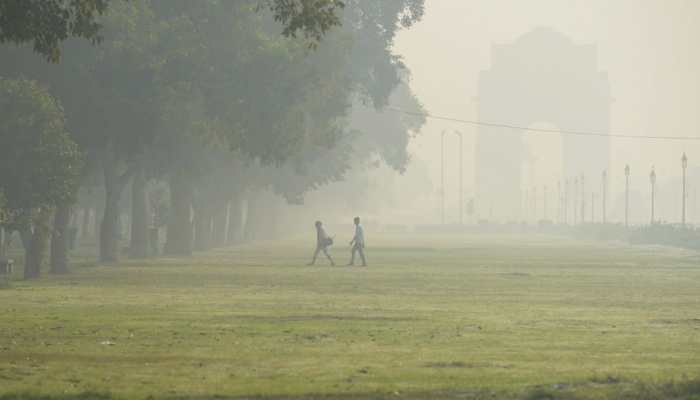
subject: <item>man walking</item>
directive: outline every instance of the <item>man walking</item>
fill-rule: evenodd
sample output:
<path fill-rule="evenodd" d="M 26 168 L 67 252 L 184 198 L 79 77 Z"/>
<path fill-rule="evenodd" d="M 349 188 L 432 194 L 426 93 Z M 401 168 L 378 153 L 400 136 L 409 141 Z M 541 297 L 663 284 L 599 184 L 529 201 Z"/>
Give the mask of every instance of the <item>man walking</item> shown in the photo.
<path fill-rule="evenodd" d="M 333 239 L 329 237 L 323 228 L 321 221 L 316 221 L 315 226 L 317 234 L 317 243 L 315 251 L 313 257 L 312 261 L 308 264 L 306 264 L 310 266 L 315 264 L 319 252 L 323 252 L 330 262 L 333 267 L 335 264 L 327 249 L 333 244 Z"/>
<path fill-rule="evenodd" d="M 360 220 L 359 216 L 354 218 L 355 229 L 355 233 L 353 239 L 349 242 L 352 247 L 351 255 L 351 259 L 348 266 L 353 266 L 355 258 L 355 253 L 358 252 L 362 261 L 362 266 L 367 266 L 364 251 L 365 242 L 363 229 L 360 224 Z"/>

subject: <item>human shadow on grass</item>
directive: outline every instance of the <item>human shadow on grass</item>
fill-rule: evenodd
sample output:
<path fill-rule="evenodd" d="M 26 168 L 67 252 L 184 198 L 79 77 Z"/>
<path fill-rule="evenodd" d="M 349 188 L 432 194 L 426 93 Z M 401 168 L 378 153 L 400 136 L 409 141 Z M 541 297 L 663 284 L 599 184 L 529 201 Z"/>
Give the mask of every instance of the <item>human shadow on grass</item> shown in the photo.
<path fill-rule="evenodd" d="M 312 393 L 297 395 L 270 395 L 229 396 L 220 394 L 188 396 L 168 395 L 162 396 L 156 395 L 148 396 L 147 399 L 160 400 L 350 400 L 361 399 L 384 400 L 407 399 L 411 400 L 436 399 L 455 399 L 478 400 L 493 399 L 516 400 L 582 400 L 591 398 L 585 387 L 595 385 L 612 385 L 605 395 L 596 396 L 597 399 L 642 400 L 687 400 L 700 398 L 700 379 L 678 382 L 671 382 L 659 384 L 652 384 L 641 382 L 625 381 L 615 376 L 593 377 L 586 381 L 568 384 L 540 385 L 519 393 L 498 392 L 482 390 L 453 390 L 425 392 L 396 392 Z M 29 393 L 13 393 L 0 395 L 0 400 L 124 400 L 128 398 L 107 393 L 95 392 L 83 392 L 75 394 L 55 394 L 41 395 Z"/>

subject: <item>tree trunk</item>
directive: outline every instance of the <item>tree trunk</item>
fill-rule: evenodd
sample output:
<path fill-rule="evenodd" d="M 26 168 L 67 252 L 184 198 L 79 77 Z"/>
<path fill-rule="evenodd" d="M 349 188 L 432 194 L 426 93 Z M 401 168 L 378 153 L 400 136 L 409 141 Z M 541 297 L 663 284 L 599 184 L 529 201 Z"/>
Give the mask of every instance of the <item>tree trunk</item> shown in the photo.
<path fill-rule="evenodd" d="M 226 245 L 227 222 L 227 218 L 229 209 L 229 205 L 226 201 L 218 204 L 215 210 L 213 218 L 212 235 L 212 246 L 215 248 L 220 248 Z"/>
<path fill-rule="evenodd" d="M 90 235 L 89 229 L 90 230 L 91 211 L 90 207 L 87 206 L 83 208 L 82 223 L 82 228 L 81 237 L 82 239 L 86 239 L 91 236 Z"/>
<path fill-rule="evenodd" d="M 54 217 L 54 226 L 52 231 L 51 240 L 50 269 L 51 273 L 63 274 L 68 272 L 68 259 L 69 235 L 70 205 L 61 205 L 57 207 Z"/>
<path fill-rule="evenodd" d="M 4 258 L 6 255 L 7 250 L 6 250 L 5 246 L 6 234 L 5 229 L 0 226 L 0 259 Z"/>
<path fill-rule="evenodd" d="M 14 230 L 4 229 L 6 228 L 0 228 L 0 257 L 8 257 L 8 252 L 12 243 L 14 232 Z"/>
<path fill-rule="evenodd" d="M 113 186 L 106 194 L 104 213 L 102 219 L 100 229 L 100 261 L 106 263 L 112 263 L 118 261 L 119 257 L 119 240 L 118 229 L 119 207 L 119 199 L 121 190 Z"/>
<path fill-rule="evenodd" d="M 194 217 L 195 229 L 195 238 L 194 242 L 195 250 L 200 251 L 205 251 L 211 249 L 212 237 L 212 212 L 209 204 L 200 204 L 194 208 L 195 213 Z"/>
<path fill-rule="evenodd" d="M 44 261 L 49 234 L 50 226 L 51 209 L 46 208 L 42 208 L 35 219 L 34 223 L 34 227 L 29 244 L 25 252 L 25 260 L 24 279 L 38 278 L 40 275 L 41 267 Z"/>
<path fill-rule="evenodd" d="M 247 202 L 248 206 L 246 212 L 245 219 L 245 223 L 242 230 L 243 231 L 242 235 L 243 241 L 248 242 L 255 240 L 258 216 L 257 218 L 257 209 L 255 196 L 256 195 L 252 194 L 248 196 Z"/>
<path fill-rule="evenodd" d="M 130 249 L 130 258 L 143 258 L 148 257 L 149 253 L 148 232 L 149 223 L 148 208 L 148 201 L 146 187 L 146 179 L 143 170 L 139 170 L 135 175 L 132 182 L 132 200 L 131 205 L 132 209 L 131 224 Z"/>
<path fill-rule="evenodd" d="M 281 237 L 280 230 L 280 226 L 279 222 L 282 211 L 281 200 L 277 197 L 269 195 L 264 207 L 264 228 L 263 230 L 265 239 L 278 239 Z"/>
<path fill-rule="evenodd" d="M 253 241 L 261 239 L 265 237 L 267 215 L 265 193 L 261 191 L 253 193 L 249 196 L 244 235 L 246 241 Z"/>
<path fill-rule="evenodd" d="M 170 191 L 171 201 L 170 214 L 167 226 L 167 233 L 165 249 L 166 254 L 173 255 L 184 255 L 188 256 L 192 254 L 192 233 L 191 208 L 193 196 L 193 189 L 191 184 L 185 177 L 177 176 L 170 181 Z"/>
<path fill-rule="evenodd" d="M 243 204 L 241 195 L 234 194 L 229 206 L 227 230 L 228 228 L 227 239 L 227 244 L 230 245 L 240 243 L 242 239 L 242 229 L 243 219 L 242 206 Z"/>
<path fill-rule="evenodd" d="M 95 209 L 95 214 L 93 219 L 92 234 L 93 238 L 99 241 L 99 237 L 102 224 L 102 220 L 104 215 L 105 209 L 105 200 L 98 200 Z"/>
<path fill-rule="evenodd" d="M 104 212 L 101 223 L 99 243 L 100 241 L 100 261 L 104 263 L 110 263 L 117 262 L 119 258 L 119 222 L 120 212 L 119 205 L 121 196 L 124 186 L 124 180 L 126 180 L 126 176 L 120 177 L 117 172 L 114 162 L 110 162 L 108 155 L 104 160 L 105 192 Z"/>
<path fill-rule="evenodd" d="M 32 235 L 32 229 L 30 228 L 23 228 L 25 229 L 18 230 L 18 232 L 22 246 L 26 253 L 31 245 Z"/>

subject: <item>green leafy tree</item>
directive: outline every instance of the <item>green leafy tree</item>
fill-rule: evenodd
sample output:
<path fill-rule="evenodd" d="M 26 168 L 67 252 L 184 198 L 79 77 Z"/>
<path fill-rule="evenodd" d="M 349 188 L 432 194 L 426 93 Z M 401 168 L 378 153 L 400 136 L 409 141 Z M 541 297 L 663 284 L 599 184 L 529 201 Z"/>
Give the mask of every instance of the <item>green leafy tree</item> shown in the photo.
<path fill-rule="evenodd" d="M 385 1 L 363 0 L 347 0 L 342 20 L 344 30 L 352 32 L 353 42 L 352 56 L 349 66 L 349 72 L 362 101 L 373 105 L 378 108 L 382 108 L 387 104 L 389 97 L 401 82 L 405 66 L 400 58 L 392 52 L 395 37 L 399 30 L 410 27 L 421 19 L 424 13 L 424 0 L 399 0 Z"/>
<path fill-rule="evenodd" d="M 51 62 L 59 62 L 61 55 L 60 44 L 70 37 L 84 38 L 94 43 L 100 42 L 98 17 L 106 11 L 109 0 L 0 0 L 0 43 L 8 42 L 17 44 L 32 43 L 34 50 Z"/>
<path fill-rule="evenodd" d="M 339 10 L 345 7 L 345 2 L 342 0 L 266 0 L 264 4 L 273 12 L 274 19 L 282 24 L 283 28 L 282 34 L 287 37 L 296 37 L 298 32 L 303 32 L 304 37 L 311 40 L 310 45 L 314 48 L 317 44 L 330 29 L 340 24 Z"/>
<path fill-rule="evenodd" d="M 54 207 L 72 203 L 76 192 L 81 168 L 81 153 L 66 131 L 63 112 L 60 103 L 34 81 L 0 78 L 0 191 L 4 197 L 5 225 L 11 225 L 24 231 L 31 239 L 26 248 L 25 267 L 25 279 L 39 276 L 45 246 L 48 239 L 50 218 Z"/>
<path fill-rule="evenodd" d="M 15 76 L 22 74 L 40 77 L 65 104 L 69 129 L 93 165 L 103 170 L 105 193 L 100 239 L 101 260 L 115 261 L 119 249 L 116 233 L 123 189 L 132 181 L 132 253 L 137 256 L 145 254 L 135 246 L 144 243 L 146 220 L 145 174 L 169 180 L 172 216 L 168 225 L 168 248 L 187 253 L 192 246 L 192 222 L 212 219 L 189 215 L 195 201 L 204 204 L 215 198 L 219 212 L 248 188 L 265 189 L 272 185 L 290 201 L 301 201 L 304 192 L 342 178 L 355 156 L 380 152 L 397 167 L 408 161 L 402 152 L 407 141 L 399 125 L 395 137 L 379 131 L 384 141 L 371 139 L 372 130 L 355 135 L 357 129 L 348 124 L 352 105 L 367 100 L 380 109 L 400 83 L 403 65 L 391 52 L 395 32 L 403 26 L 409 26 L 422 15 L 422 0 L 398 0 L 390 2 L 319 0 L 266 0 L 220 1 L 153 0 L 148 2 L 113 2 L 100 21 L 101 46 L 91 46 L 80 41 L 68 41 L 63 48 L 64 62 L 51 68 L 13 61 L 9 66 Z M 207 174 L 236 177 L 221 188 L 206 181 Z"/>

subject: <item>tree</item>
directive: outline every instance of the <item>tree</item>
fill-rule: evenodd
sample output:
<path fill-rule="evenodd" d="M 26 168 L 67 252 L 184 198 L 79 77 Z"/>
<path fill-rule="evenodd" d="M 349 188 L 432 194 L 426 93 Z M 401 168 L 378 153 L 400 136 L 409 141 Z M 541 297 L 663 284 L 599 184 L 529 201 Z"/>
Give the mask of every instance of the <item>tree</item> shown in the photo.
<path fill-rule="evenodd" d="M 351 30 L 353 35 L 353 47 L 349 72 L 362 101 L 374 105 L 377 109 L 386 106 L 389 97 L 393 91 L 401 82 L 405 67 L 400 57 L 392 53 L 394 37 L 401 28 L 408 28 L 421 19 L 424 13 L 424 0 L 399 0 L 385 1 L 363 0 L 348 0 L 343 14 L 342 23 L 346 30 Z"/>
<path fill-rule="evenodd" d="M 369 113 L 380 124 L 379 128 L 367 123 L 359 133 L 357 127 L 347 125 L 347 118 L 356 93 L 362 99 L 369 98 L 378 109 L 388 102 L 390 94 L 400 89 L 409 109 L 420 111 L 420 106 L 403 82 L 408 78 L 400 61 L 390 53 L 395 31 L 400 24 L 408 26 L 422 15 L 422 1 L 395 2 L 390 4 L 354 1 L 345 9 L 343 30 L 328 33 L 312 54 L 296 52 L 295 43 L 269 37 L 249 61 L 233 72 L 231 78 L 222 78 L 205 97 L 227 106 L 221 116 L 233 128 L 224 132 L 231 147 L 258 162 L 260 172 L 250 171 L 256 178 L 249 191 L 251 197 L 246 230 L 250 231 L 264 225 L 272 212 L 272 202 L 266 206 L 266 213 L 255 212 L 263 202 L 268 202 L 269 196 L 265 192 L 269 187 L 292 203 L 302 202 L 305 193 L 328 183 L 343 179 L 345 172 L 377 154 L 398 171 L 404 170 L 409 160 L 406 148 L 410 137 L 424 122 L 401 117 L 397 114 L 368 110 L 356 113 L 367 118 Z M 359 109 L 367 108 L 357 103 Z M 208 216 L 198 220 L 208 221 Z"/>
<path fill-rule="evenodd" d="M 61 43 L 72 37 L 87 39 L 94 44 L 101 42 L 99 16 L 105 13 L 111 0 L 0 0 L 0 43 L 10 42 L 16 44 L 31 42 L 35 51 L 53 63 L 59 62 L 61 55 Z M 266 0 L 258 5 L 258 9 L 266 8 L 272 11 L 276 20 L 282 23 L 284 28 L 282 33 L 286 36 L 294 36 L 302 31 L 305 37 L 312 40 L 311 45 L 319 41 L 328 30 L 339 24 L 338 10 L 345 6 L 342 0 Z M 175 7 L 191 7 L 191 5 L 180 4 Z"/>
<path fill-rule="evenodd" d="M 0 0 L 0 43 L 11 42 L 19 45 L 27 42 L 31 42 L 35 51 L 51 62 L 55 63 L 59 61 L 61 56 L 60 43 L 71 37 L 83 38 L 95 43 L 100 41 L 99 31 L 100 27 L 97 18 L 106 11 L 109 0 Z"/>
<path fill-rule="evenodd" d="M 209 184 L 204 179 L 228 164 L 224 161 L 214 161 L 221 156 L 205 142 L 211 141 L 232 151 L 227 158 L 260 159 L 264 164 L 279 163 L 300 150 L 307 132 L 303 129 L 303 103 L 320 89 L 320 72 L 330 74 L 335 72 L 316 67 L 307 60 L 309 52 L 304 41 L 279 37 L 278 26 L 264 24 L 268 16 L 255 13 L 243 3 L 204 2 L 193 9 L 186 8 L 192 3 L 154 2 L 156 13 L 170 27 L 164 38 L 163 67 L 160 74 L 164 96 L 161 102 L 168 117 L 160 119 L 166 128 L 156 130 L 161 133 L 154 148 L 156 153 L 163 151 L 168 159 L 166 168 L 171 185 L 171 214 L 166 251 L 172 254 L 190 254 L 193 221 L 199 248 L 209 247 L 207 236 L 213 228 L 219 234 L 214 241 L 221 241 L 220 234 L 224 230 L 219 226 L 212 226 L 208 208 L 198 204 L 217 204 L 217 213 L 222 214 L 234 193 Z M 320 1 L 319 5 L 341 3 Z M 195 216 L 189 215 L 192 205 L 195 211 Z"/>
<path fill-rule="evenodd" d="M 81 153 L 66 131 L 63 111 L 58 101 L 34 81 L 0 78 L 0 190 L 3 194 L 6 218 L 4 222 L 24 231 L 31 238 L 25 249 L 25 278 L 33 278 L 39 275 L 49 231 L 50 218 L 54 207 L 72 203 L 76 194 L 81 165 Z"/>
<path fill-rule="evenodd" d="M 332 28 L 340 24 L 340 19 L 337 11 L 345 7 L 344 0 L 268 0 L 266 2 L 268 8 L 273 12 L 275 20 L 282 23 L 284 28 L 282 34 L 287 37 L 296 37 L 297 31 L 302 31 L 305 38 L 311 39 L 310 46 L 314 48 L 327 32 Z"/>
<path fill-rule="evenodd" d="M 422 15 L 422 0 L 379 2 L 364 0 L 294 0 L 198 1 L 154 0 L 147 2 L 113 2 L 100 20 L 100 47 L 72 39 L 63 46 L 63 63 L 50 68 L 13 56 L 0 73 L 23 74 L 40 77 L 65 106 L 69 130 L 90 161 L 87 176 L 101 169 L 105 191 L 100 237 L 100 258 L 104 261 L 116 261 L 120 248 L 116 233 L 124 188 L 131 182 L 132 194 L 131 256 L 141 257 L 146 254 L 148 176 L 170 182 L 170 217 L 166 250 L 176 254 L 188 254 L 192 247 L 193 221 L 202 235 L 213 234 L 215 243 L 221 243 L 224 228 L 214 222 L 223 220 L 231 199 L 240 199 L 247 188 L 266 190 L 272 186 L 290 202 L 301 201 L 304 192 L 341 178 L 351 165 L 350 156 L 380 153 L 398 169 L 408 161 L 404 146 L 408 140 L 400 123 L 382 143 L 367 132 L 358 136 L 356 128 L 348 124 L 353 104 L 370 101 L 380 109 L 401 82 L 403 65 L 391 52 L 394 33 L 402 26 L 408 26 Z M 223 185 L 205 179 L 208 175 L 236 177 Z M 198 204 L 215 205 L 216 218 Z M 65 213 L 56 213 L 56 221 L 63 224 Z M 330 29 L 343 22 L 343 29 Z M 227 214 L 235 220 L 236 212 Z"/>

